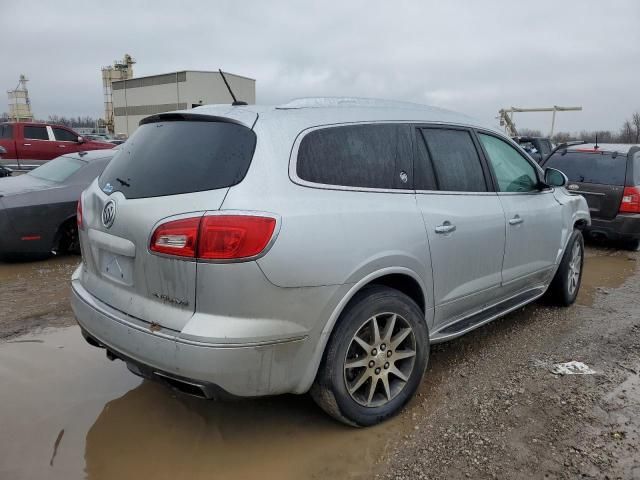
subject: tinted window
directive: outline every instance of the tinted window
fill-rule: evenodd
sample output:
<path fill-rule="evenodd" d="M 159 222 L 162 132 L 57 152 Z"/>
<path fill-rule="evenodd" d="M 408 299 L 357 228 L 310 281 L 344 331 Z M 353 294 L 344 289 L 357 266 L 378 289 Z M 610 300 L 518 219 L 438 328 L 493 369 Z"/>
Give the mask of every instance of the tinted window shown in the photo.
<path fill-rule="evenodd" d="M 78 137 L 79 136 L 65 129 L 53 127 L 54 136 L 56 140 L 61 141 L 77 142 Z"/>
<path fill-rule="evenodd" d="M 301 179 L 317 183 L 333 185 L 370 188 L 394 188 L 403 189 L 412 188 L 409 176 L 411 172 L 411 128 L 407 125 L 392 125 L 370 124 L 335 127 L 316 130 L 309 133 L 302 140 L 298 151 L 297 174 Z M 405 183 L 401 179 L 401 172 L 405 173 Z"/>
<path fill-rule="evenodd" d="M 61 182 L 65 180 L 70 176 L 76 172 L 82 167 L 88 163 L 74 158 L 62 156 L 52 160 L 35 169 L 28 173 L 30 175 L 47 180 L 57 182 Z"/>
<path fill-rule="evenodd" d="M 633 184 L 637 186 L 640 186 L 640 152 L 638 152 L 634 154 L 633 175 Z"/>
<path fill-rule="evenodd" d="M 555 152 L 543 166 L 555 168 L 565 173 L 569 180 L 573 182 L 589 183 L 613 185 L 624 185 L 625 181 L 627 156 L 618 154 L 615 158 L 611 153 L 603 152 L 586 152 L 568 151 L 563 151 Z"/>
<path fill-rule="evenodd" d="M 417 155 L 414 167 L 415 181 L 415 188 L 418 190 L 437 190 L 438 188 L 432 163 L 427 150 L 423 134 L 419 129 L 416 134 L 417 136 Z"/>
<path fill-rule="evenodd" d="M 256 143 L 256 137 L 253 131 L 246 127 L 232 123 L 197 121 L 164 121 L 141 125 L 121 147 L 100 177 L 100 187 L 104 190 L 105 184 L 110 184 L 114 191 L 120 191 L 128 198 L 140 198 L 187 193 L 229 187 L 242 181 L 250 165 Z"/>
<path fill-rule="evenodd" d="M 12 139 L 13 137 L 13 133 L 12 126 L 7 124 L 0 124 L 0 138 L 5 139 Z"/>
<path fill-rule="evenodd" d="M 483 192 L 488 190 L 479 157 L 470 133 L 464 130 L 438 129 L 423 129 L 422 133 L 427 144 L 437 179 L 439 190 L 450 191 Z"/>
<path fill-rule="evenodd" d="M 534 167 L 514 148 L 504 141 L 494 136 L 483 134 L 479 134 L 478 136 L 485 150 L 496 177 L 498 184 L 499 191 L 504 192 L 529 192 L 537 189 L 538 179 Z"/>
<path fill-rule="evenodd" d="M 24 126 L 24 139 L 30 139 L 47 140 L 49 139 L 47 131 L 45 126 Z"/>

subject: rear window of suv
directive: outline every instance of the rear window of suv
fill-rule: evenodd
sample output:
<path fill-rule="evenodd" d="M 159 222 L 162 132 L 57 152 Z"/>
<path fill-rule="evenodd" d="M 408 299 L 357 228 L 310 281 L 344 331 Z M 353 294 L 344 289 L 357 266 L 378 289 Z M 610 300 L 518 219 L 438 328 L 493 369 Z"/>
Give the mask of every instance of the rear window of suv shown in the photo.
<path fill-rule="evenodd" d="M 625 180 L 627 159 L 626 155 L 619 154 L 615 156 L 608 152 L 596 152 L 560 151 L 553 154 L 543 166 L 557 169 L 561 171 L 573 182 L 598 184 L 613 185 L 625 185 Z"/>
<path fill-rule="evenodd" d="M 181 194 L 230 187 L 242 181 L 250 165 L 256 145 L 256 134 L 245 126 L 227 122 L 178 120 L 147 123 L 140 126 L 121 148 L 100 177 L 99 184 L 104 192 L 121 191 L 126 198 L 132 199 Z"/>

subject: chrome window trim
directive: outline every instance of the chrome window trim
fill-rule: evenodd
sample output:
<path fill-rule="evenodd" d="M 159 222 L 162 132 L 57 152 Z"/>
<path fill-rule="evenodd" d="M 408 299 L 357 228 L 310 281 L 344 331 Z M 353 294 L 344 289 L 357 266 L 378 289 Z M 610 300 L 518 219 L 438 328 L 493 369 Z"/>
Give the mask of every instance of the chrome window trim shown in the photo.
<path fill-rule="evenodd" d="M 454 195 L 477 196 L 494 196 L 498 193 L 493 191 L 485 192 L 463 191 L 456 191 L 434 190 L 416 190 L 415 192 L 416 194 L 435 195 Z"/>
<path fill-rule="evenodd" d="M 297 163 L 299 147 L 303 138 L 308 134 L 314 131 L 327 128 L 332 128 L 344 126 L 375 124 L 398 124 L 409 125 L 414 127 L 419 125 L 452 126 L 466 128 L 474 128 L 464 124 L 440 122 L 428 122 L 417 120 L 376 120 L 374 121 L 365 121 L 343 122 L 318 125 L 306 128 L 298 133 L 294 141 L 291 151 L 289 161 L 289 178 L 293 183 L 304 187 L 317 189 L 377 193 L 412 194 L 416 193 L 416 189 L 393 189 L 369 187 L 342 186 L 308 181 L 300 178 L 297 173 Z"/>

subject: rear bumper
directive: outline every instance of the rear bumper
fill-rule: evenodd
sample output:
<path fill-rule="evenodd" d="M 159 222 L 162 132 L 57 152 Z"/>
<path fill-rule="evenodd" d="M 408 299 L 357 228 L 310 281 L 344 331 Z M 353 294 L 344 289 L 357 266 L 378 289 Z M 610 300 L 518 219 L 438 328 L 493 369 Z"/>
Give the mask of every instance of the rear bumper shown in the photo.
<path fill-rule="evenodd" d="M 105 347 L 112 356 L 124 360 L 133 372 L 144 377 L 163 381 L 173 386 L 190 385 L 203 392 L 201 396 L 212 398 L 223 396 L 249 397 L 278 394 L 293 391 L 298 378 L 292 374 L 294 360 L 306 342 L 306 338 L 258 344 L 234 345 L 211 344 L 180 338 L 180 333 L 165 329 L 152 329 L 101 302 L 83 288 L 78 279 L 73 279 L 71 304 L 79 325 L 90 342 Z"/>
<path fill-rule="evenodd" d="M 619 214 L 614 219 L 608 220 L 596 218 L 592 217 L 592 225 L 585 230 L 592 236 L 602 236 L 610 240 L 623 240 L 640 239 L 640 214 Z"/>

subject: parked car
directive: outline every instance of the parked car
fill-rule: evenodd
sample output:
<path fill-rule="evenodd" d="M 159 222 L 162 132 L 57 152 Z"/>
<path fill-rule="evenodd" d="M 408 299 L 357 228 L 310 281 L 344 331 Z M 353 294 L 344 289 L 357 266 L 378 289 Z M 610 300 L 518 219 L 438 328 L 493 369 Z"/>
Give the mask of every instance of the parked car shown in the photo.
<path fill-rule="evenodd" d="M 515 142 L 519 144 L 539 165 L 542 162 L 552 153 L 553 145 L 550 138 L 544 137 L 518 136 L 513 138 Z"/>
<path fill-rule="evenodd" d="M 11 176 L 13 172 L 10 168 L 0 165 L 0 178 L 4 177 Z M 1 160 L 2 156 L 6 154 L 6 150 L 2 147 L 0 145 L 0 158 Z"/>
<path fill-rule="evenodd" d="M 55 252 L 62 252 L 66 251 L 79 253 L 79 246 L 77 234 L 76 209 L 80 194 L 102 171 L 115 152 L 114 150 L 99 150 L 101 151 L 83 152 L 61 156 L 29 172 L 15 177 L 0 179 L 0 258 L 12 258 L 20 256 L 45 256 Z"/>
<path fill-rule="evenodd" d="M 110 138 L 107 136 L 103 135 L 91 134 L 87 134 L 89 135 L 84 135 L 84 138 L 87 140 L 95 141 L 99 142 L 108 143 L 110 142 Z"/>
<path fill-rule="evenodd" d="M 543 165 L 563 171 L 569 179 L 568 189 L 571 193 L 584 196 L 587 200 L 592 218 L 592 224 L 586 231 L 593 237 L 621 241 L 630 249 L 635 250 L 640 249 L 640 145 L 593 144 L 571 146 L 557 150 Z"/>
<path fill-rule="evenodd" d="M 83 263 L 72 276 L 72 306 L 87 342 L 106 348 L 108 357 L 123 359 L 134 373 L 165 383 L 190 394 L 211 398 L 227 395 L 246 397 L 310 391 L 318 404 L 333 417 L 352 425 L 374 425 L 399 411 L 416 391 L 427 365 L 431 344 L 455 338 L 538 298 L 548 290 L 563 306 L 573 304 L 580 286 L 584 254 L 581 231 L 590 221 L 585 199 L 565 192 L 566 176 L 554 169 L 541 170 L 511 139 L 460 114 L 412 104 L 360 99 L 301 99 L 279 107 L 211 106 L 147 117 L 96 181 L 82 194 L 79 210 Z"/>
<path fill-rule="evenodd" d="M 64 126 L 40 123 L 27 123 L 17 122 L 15 123 L 0 123 L 0 145 L 8 152 L 3 156 L 2 164 L 11 168 L 25 170 L 32 169 L 46 162 L 63 154 L 102 149 L 111 149 L 113 145 L 105 142 L 87 141 L 81 136 L 72 130 Z"/>

